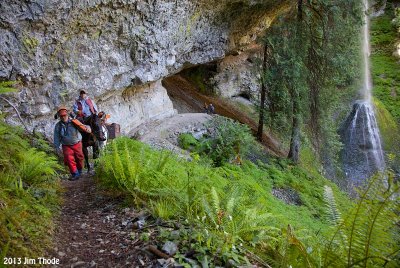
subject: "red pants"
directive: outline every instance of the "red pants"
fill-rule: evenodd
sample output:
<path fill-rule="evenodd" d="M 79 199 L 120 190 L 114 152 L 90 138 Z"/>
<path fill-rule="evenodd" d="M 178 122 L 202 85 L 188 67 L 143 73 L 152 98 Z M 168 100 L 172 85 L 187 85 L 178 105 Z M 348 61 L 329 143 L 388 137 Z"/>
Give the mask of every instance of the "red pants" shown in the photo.
<path fill-rule="evenodd" d="M 79 142 L 73 145 L 62 145 L 63 152 L 64 156 L 64 161 L 65 165 L 67 165 L 71 173 L 71 174 L 83 169 L 83 164 L 84 156 L 82 150 L 82 144 L 83 143 Z"/>

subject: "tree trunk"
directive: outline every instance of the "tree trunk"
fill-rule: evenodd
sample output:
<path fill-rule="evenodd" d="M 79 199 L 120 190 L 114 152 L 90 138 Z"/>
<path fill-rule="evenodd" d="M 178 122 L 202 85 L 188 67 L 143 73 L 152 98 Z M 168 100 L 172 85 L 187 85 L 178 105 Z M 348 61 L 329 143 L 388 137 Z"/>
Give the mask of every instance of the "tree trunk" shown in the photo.
<path fill-rule="evenodd" d="M 303 4 L 303 0 L 298 0 L 297 7 L 297 18 L 299 22 L 301 22 L 303 18 L 302 9 Z"/>
<path fill-rule="evenodd" d="M 288 158 L 292 160 L 293 162 L 297 164 L 299 160 L 300 142 L 300 96 L 299 91 L 295 88 L 290 88 L 290 92 L 292 100 L 292 129 L 290 145 L 290 149 L 288 154 Z M 302 27 L 301 29 L 302 17 L 302 10 L 303 0 L 298 0 L 297 19 L 298 19 L 297 28 L 296 34 L 301 38 L 301 33 Z"/>
<path fill-rule="evenodd" d="M 288 158 L 292 160 L 293 162 L 297 164 L 299 160 L 300 140 L 300 113 L 299 98 L 299 94 L 297 90 L 292 88 L 291 92 L 293 109 L 292 122 L 292 129 L 290 145 L 290 149 L 288 154 Z"/>
<path fill-rule="evenodd" d="M 267 46 L 268 45 L 264 44 L 264 51 L 262 68 L 261 85 L 261 94 L 260 103 L 259 122 L 257 134 L 257 138 L 261 143 L 262 141 L 263 134 L 264 118 L 265 107 L 266 89 L 266 85 L 265 76 L 264 78 L 267 68 Z"/>

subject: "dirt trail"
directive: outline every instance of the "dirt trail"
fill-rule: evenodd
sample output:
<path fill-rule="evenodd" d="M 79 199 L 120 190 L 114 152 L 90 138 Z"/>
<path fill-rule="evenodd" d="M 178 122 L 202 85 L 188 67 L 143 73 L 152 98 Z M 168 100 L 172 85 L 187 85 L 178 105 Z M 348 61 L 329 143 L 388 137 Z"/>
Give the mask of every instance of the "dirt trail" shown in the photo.
<path fill-rule="evenodd" d="M 56 222 L 57 227 L 54 237 L 55 244 L 49 255 L 60 259 L 60 267 L 156 267 L 156 258 L 145 250 L 147 244 L 140 239 L 140 232 L 133 228 L 141 213 L 131 208 L 123 208 L 123 198 L 116 197 L 99 189 L 94 180 L 94 176 L 86 174 L 77 181 L 62 181 L 62 185 L 65 190 L 63 195 L 64 201 L 59 217 Z M 237 120 L 249 126 L 253 131 L 257 131 L 257 124 L 244 114 L 225 102 L 216 98 L 202 95 L 183 77 L 177 75 L 163 80 L 163 84 L 168 90 L 168 94 L 172 94 L 181 101 L 185 102 L 192 111 L 202 112 L 204 103 L 213 103 L 218 114 Z M 264 144 L 274 155 L 283 156 L 284 152 L 280 151 L 277 142 L 264 133 Z M 184 122 L 190 121 L 190 128 L 198 128 L 195 122 L 205 120 L 208 115 L 201 116 L 188 114 L 180 119 Z M 184 130 L 183 126 L 178 124 L 174 127 Z M 165 131 L 171 127 L 167 121 Z M 175 118 L 173 121 L 180 121 Z"/>
<path fill-rule="evenodd" d="M 64 201 L 59 219 L 56 222 L 57 226 L 54 239 L 55 243 L 54 251 L 49 253 L 53 256 L 60 259 L 60 267 L 151 267 L 154 260 L 143 251 L 143 245 L 137 234 L 134 230 L 133 224 L 138 215 L 133 209 L 129 208 L 122 209 L 122 198 L 117 198 L 99 190 L 94 181 L 93 176 L 88 175 L 84 175 L 77 181 L 62 181 L 62 185 L 65 189 L 64 196 Z"/>
<path fill-rule="evenodd" d="M 190 82 L 180 75 L 174 75 L 163 80 L 162 84 L 167 90 L 170 95 L 183 101 L 192 107 L 194 111 L 202 112 L 204 103 L 213 103 L 217 114 L 230 118 L 238 121 L 249 126 L 253 133 L 257 133 L 258 124 L 248 117 L 248 116 L 237 109 L 230 104 L 216 97 L 207 96 L 200 94 Z M 278 142 L 266 133 L 264 131 L 263 136 L 263 145 L 273 154 L 284 158 L 287 154 L 279 148 Z"/>

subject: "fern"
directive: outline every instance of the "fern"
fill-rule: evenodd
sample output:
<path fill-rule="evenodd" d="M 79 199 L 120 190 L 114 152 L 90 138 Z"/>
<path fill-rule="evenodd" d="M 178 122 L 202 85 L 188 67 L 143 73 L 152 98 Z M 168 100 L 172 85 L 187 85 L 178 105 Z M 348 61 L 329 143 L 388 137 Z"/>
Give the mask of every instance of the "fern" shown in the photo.
<path fill-rule="evenodd" d="M 327 206 L 328 215 L 328 219 L 336 226 L 340 226 L 342 223 L 342 221 L 340 213 L 337 208 L 335 200 L 333 194 L 332 188 L 326 185 L 325 187 L 324 185 L 324 196 Z"/>
<path fill-rule="evenodd" d="M 203 198 L 203 209 L 210 224 L 211 222 L 210 228 L 215 230 L 219 235 L 218 236 L 224 237 L 225 247 L 229 248 L 238 241 L 252 241 L 257 235 L 259 239 L 274 239 L 279 229 L 267 224 L 273 218 L 271 214 L 267 213 L 260 213 L 260 208 L 252 207 L 247 207 L 244 200 L 241 198 L 235 198 L 235 196 L 243 196 L 238 188 L 236 187 L 227 192 L 223 200 L 220 199 L 220 195 L 213 186 L 210 193 L 210 202 Z"/>
<path fill-rule="evenodd" d="M 365 189 L 360 195 L 358 202 L 349 212 L 344 221 L 338 219 L 337 214 L 334 214 L 336 217 L 330 217 L 336 229 L 325 251 L 324 262 L 324 267 L 335 266 L 348 266 L 346 267 L 360 266 L 365 267 L 382 265 L 395 262 L 396 254 L 398 257 L 399 247 L 395 238 L 398 231 L 396 224 L 399 220 L 399 216 L 395 214 L 399 206 L 399 186 L 392 187 L 392 189 L 387 189 L 383 188 L 385 176 L 381 175 L 375 175 L 369 182 Z M 326 194 L 325 197 L 330 205 L 328 210 L 328 214 L 332 214 L 334 200 L 333 195 Z M 333 247 L 336 235 L 346 233 L 341 240 L 337 242 L 337 246 Z M 340 256 L 346 256 L 346 262 Z"/>
<path fill-rule="evenodd" d="M 336 249 L 335 252 L 339 248 L 343 246 L 347 246 L 347 238 L 341 227 L 342 227 L 344 223 L 341 217 L 341 213 L 340 212 L 337 208 L 336 202 L 333 193 L 332 188 L 326 185 L 324 187 L 324 197 L 326 205 L 327 217 L 327 221 L 331 223 L 336 229 L 337 230 L 335 234 L 335 235 L 333 235 L 331 240 L 328 246 L 329 249 L 333 247 Z M 337 234 L 338 236 L 339 234 L 340 240 L 339 241 L 335 240 Z"/>
<path fill-rule="evenodd" d="M 312 259 L 305 246 L 295 235 L 293 227 L 289 224 L 286 230 L 285 229 L 286 235 L 286 242 L 281 260 L 280 267 L 288 267 L 292 266 L 301 267 L 314 267 L 315 265 L 314 260 Z"/>
<path fill-rule="evenodd" d="M 57 172 L 61 167 L 53 156 L 50 156 L 43 152 L 30 146 L 25 134 L 21 129 L 12 127 L 7 125 L 2 121 L 0 121 L 0 251 L 8 256 L 43 256 L 44 249 L 49 245 L 51 237 L 48 232 L 53 229 L 51 216 L 57 210 L 59 203 L 59 199 L 57 196 L 58 187 Z M 39 138 L 38 142 L 43 142 Z"/>
<path fill-rule="evenodd" d="M 168 161 L 171 154 L 171 152 L 169 151 L 164 151 L 160 153 L 160 155 L 157 167 L 156 168 L 157 171 L 162 172 L 163 172 L 164 168 L 166 165 Z"/>
<path fill-rule="evenodd" d="M 17 84 L 16 83 L 15 81 L 2 81 L 4 82 L 0 82 L 0 94 L 8 93 L 12 92 L 16 92 L 17 90 L 13 87 Z"/>
<path fill-rule="evenodd" d="M 56 171 L 61 169 L 55 157 L 48 157 L 45 152 L 41 152 L 36 150 L 35 148 L 32 148 L 27 151 L 19 153 L 20 161 L 18 167 L 19 173 L 22 180 L 30 185 L 39 184 L 45 182 L 56 175 Z"/>

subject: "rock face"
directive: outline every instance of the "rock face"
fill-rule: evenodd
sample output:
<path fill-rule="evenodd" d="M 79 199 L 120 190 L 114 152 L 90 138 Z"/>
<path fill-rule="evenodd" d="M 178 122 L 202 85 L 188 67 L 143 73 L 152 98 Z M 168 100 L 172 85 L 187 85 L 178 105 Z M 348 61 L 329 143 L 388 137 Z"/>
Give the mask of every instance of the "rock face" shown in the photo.
<path fill-rule="evenodd" d="M 185 68 L 220 59 L 231 52 L 247 48 L 270 24 L 275 16 L 287 10 L 294 1 L 258 0 L 109 0 L 33 0 L 29 1 L 11 0 L 2 0 L 0 4 L 0 79 L 20 80 L 20 91 L 13 100 L 31 127 L 47 128 L 55 122 L 48 121 L 59 104 L 72 104 L 80 89 L 86 89 L 102 110 L 112 113 L 112 121 L 122 124 L 123 132 L 127 132 L 144 121 L 154 117 L 169 116 L 175 112 L 163 88 L 158 81 L 162 78 L 178 72 Z"/>
<path fill-rule="evenodd" d="M 172 103 L 165 89 L 161 84 L 160 79 L 158 81 L 130 88 L 123 91 L 109 92 L 103 95 L 99 101 L 102 107 L 107 107 L 106 112 L 112 114 L 111 121 L 120 123 L 124 133 L 128 133 L 130 129 L 149 120 L 153 120 L 162 119 L 173 115 L 177 112 L 173 107 Z"/>
<path fill-rule="evenodd" d="M 350 184 L 358 186 L 362 185 L 370 177 L 375 173 L 384 169 L 385 165 L 384 157 L 379 136 L 379 131 L 373 110 L 373 107 L 366 101 L 359 101 L 354 104 L 352 112 L 344 123 L 341 129 L 341 138 L 344 145 L 342 154 L 342 158 L 344 165 L 344 170 Z"/>
<path fill-rule="evenodd" d="M 257 62 L 256 58 L 260 58 L 261 53 L 259 47 L 255 47 L 238 55 L 230 55 L 221 60 L 218 64 L 217 73 L 214 77 L 212 77 L 210 82 L 215 85 L 216 91 L 218 94 L 224 97 L 245 96 L 248 98 L 257 98 L 257 96 L 260 91 L 260 80 L 259 72 L 260 68 L 257 68 L 256 62 Z"/>

